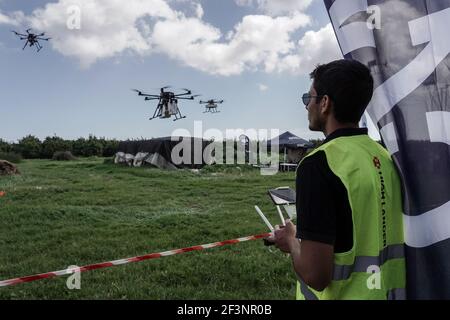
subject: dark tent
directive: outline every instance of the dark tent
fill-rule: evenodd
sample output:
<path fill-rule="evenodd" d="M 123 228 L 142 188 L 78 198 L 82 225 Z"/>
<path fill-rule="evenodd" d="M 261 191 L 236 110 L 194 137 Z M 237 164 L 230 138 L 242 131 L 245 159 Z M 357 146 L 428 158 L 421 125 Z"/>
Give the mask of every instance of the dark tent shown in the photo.
<path fill-rule="evenodd" d="M 163 169 L 192 168 L 201 168 L 206 164 L 210 164 L 214 161 L 211 156 L 204 160 L 204 153 L 205 149 L 211 142 L 199 138 L 181 137 L 164 137 L 149 140 L 133 141 L 124 141 L 120 142 L 115 158 L 115 163 L 124 163 L 130 166 L 140 166 L 147 164 Z M 180 158 L 185 159 L 180 164 Z M 178 157 L 178 159 L 174 159 L 173 156 Z M 184 153 L 189 152 L 189 154 Z"/>
<path fill-rule="evenodd" d="M 279 145 L 279 149 L 285 149 L 285 148 L 289 149 L 306 148 L 304 149 L 313 148 L 314 144 L 299 137 L 295 135 L 288 131 L 279 136 L 279 137 L 272 139 L 270 142 L 271 145 Z"/>
<path fill-rule="evenodd" d="M 273 139 L 269 143 L 272 151 L 274 146 L 278 146 L 280 151 L 284 152 L 284 162 L 280 164 L 280 169 L 283 171 L 297 168 L 296 166 L 306 154 L 307 150 L 311 148 L 314 148 L 314 144 L 295 135 L 288 131 Z"/>

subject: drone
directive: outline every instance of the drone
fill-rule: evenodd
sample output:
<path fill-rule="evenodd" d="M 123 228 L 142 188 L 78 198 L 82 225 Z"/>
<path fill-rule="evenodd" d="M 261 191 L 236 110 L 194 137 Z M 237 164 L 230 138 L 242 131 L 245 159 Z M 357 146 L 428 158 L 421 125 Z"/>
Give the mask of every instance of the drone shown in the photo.
<path fill-rule="evenodd" d="M 211 99 L 211 100 L 206 101 L 202 101 L 198 102 L 201 104 L 205 104 L 205 109 L 204 113 L 217 113 L 221 112 L 217 110 L 218 104 L 222 104 L 224 101 L 225 100 L 220 100 Z"/>
<path fill-rule="evenodd" d="M 193 99 L 199 95 L 192 95 L 191 90 L 187 89 L 181 89 L 185 91 L 184 93 L 175 94 L 174 92 L 166 91 L 164 90 L 170 88 L 169 86 L 160 89 L 160 94 L 146 94 L 139 90 L 133 89 L 133 91 L 137 92 L 139 96 L 144 96 L 146 101 L 158 100 L 158 104 L 155 111 L 153 115 L 149 120 L 152 120 L 156 118 L 164 119 L 168 118 L 175 117 L 174 121 L 186 118 L 187 117 L 182 115 L 178 107 L 178 100 L 195 100 Z"/>
<path fill-rule="evenodd" d="M 38 52 L 43 48 L 39 41 L 39 40 L 44 41 L 48 41 L 52 38 L 42 38 L 46 35 L 44 34 L 46 33 L 36 34 L 29 32 L 32 30 L 31 28 L 26 30 L 27 35 L 19 33 L 15 31 L 11 31 L 14 33 L 18 36 L 19 36 L 20 40 L 26 40 L 26 42 L 23 48 L 23 50 L 25 49 L 28 44 L 30 48 L 34 46 L 37 48 L 37 52 Z"/>

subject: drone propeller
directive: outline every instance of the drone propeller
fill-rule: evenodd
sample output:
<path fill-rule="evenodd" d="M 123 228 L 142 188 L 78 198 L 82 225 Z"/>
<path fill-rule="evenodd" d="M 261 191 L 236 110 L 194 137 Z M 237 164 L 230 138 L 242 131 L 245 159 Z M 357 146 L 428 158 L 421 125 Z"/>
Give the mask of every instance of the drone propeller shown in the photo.
<path fill-rule="evenodd" d="M 29 31 L 33 30 L 31 29 L 33 28 L 30 28 L 25 31 L 29 34 L 31 33 Z"/>
<path fill-rule="evenodd" d="M 139 96 L 143 95 L 142 91 L 136 90 L 138 89 L 131 89 L 132 91 L 137 92 Z"/>

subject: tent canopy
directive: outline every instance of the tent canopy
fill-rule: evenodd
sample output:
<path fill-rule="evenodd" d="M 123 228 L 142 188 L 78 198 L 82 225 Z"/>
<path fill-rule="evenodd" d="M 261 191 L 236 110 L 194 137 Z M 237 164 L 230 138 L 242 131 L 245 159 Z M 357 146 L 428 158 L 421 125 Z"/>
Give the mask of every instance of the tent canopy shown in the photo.
<path fill-rule="evenodd" d="M 286 148 L 289 149 L 304 148 L 306 149 L 315 147 L 314 146 L 314 144 L 299 137 L 295 135 L 288 131 L 279 136 L 279 137 L 275 138 L 270 141 L 270 145 L 279 145 L 279 148 L 282 149 Z"/>

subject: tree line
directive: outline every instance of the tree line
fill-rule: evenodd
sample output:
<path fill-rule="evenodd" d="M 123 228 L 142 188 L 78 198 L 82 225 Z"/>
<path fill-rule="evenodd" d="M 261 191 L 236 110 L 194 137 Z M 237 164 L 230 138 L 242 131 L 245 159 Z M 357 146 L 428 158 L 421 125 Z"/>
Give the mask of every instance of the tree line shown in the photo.
<path fill-rule="evenodd" d="M 42 141 L 38 138 L 32 135 L 28 135 L 14 143 L 7 142 L 0 138 L 0 153 L 9 157 L 15 158 L 34 159 L 52 159 L 55 153 L 60 152 L 71 152 L 74 156 L 83 157 L 97 156 L 102 157 L 110 157 L 114 156 L 118 149 L 119 141 L 114 139 L 98 138 L 94 135 L 90 135 L 89 138 L 79 138 L 76 140 L 67 140 L 57 136 L 49 137 L 46 138 Z"/>

